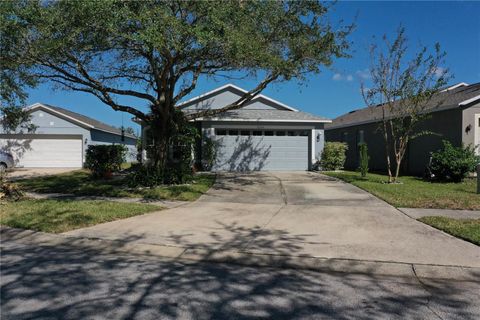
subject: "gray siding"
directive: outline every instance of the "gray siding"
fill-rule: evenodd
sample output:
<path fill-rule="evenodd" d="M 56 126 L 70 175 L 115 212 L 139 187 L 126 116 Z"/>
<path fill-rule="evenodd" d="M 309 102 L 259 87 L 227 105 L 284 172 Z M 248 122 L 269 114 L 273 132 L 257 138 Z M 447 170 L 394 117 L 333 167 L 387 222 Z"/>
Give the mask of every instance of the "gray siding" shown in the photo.
<path fill-rule="evenodd" d="M 40 109 L 31 112 L 31 121 L 36 127 L 33 137 L 36 135 L 58 135 L 59 138 L 64 138 L 67 136 L 72 136 L 81 137 L 83 146 L 83 162 L 85 159 L 85 152 L 88 146 L 89 145 L 121 143 L 121 136 L 114 134 L 94 129 L 81 127 L 65 117 L 58 116 L 45 110 Z M 125 144 L 129 150 L 127 157 L 127 161 L 136 161 L 136 139 L 125 137 Z M 4 131 L 0 126 L 0 134 Z"/>
<path fill-rule="evenodd" d="M 186 104 L 181 107 L 185 110 L 206 109 L 218 109 L 233 103 L 239 99 L 244 93 L 233 88 L 225 88 L 225 89 L 210 95 L 205 96 L 199 99 Z M 243 107 L 245 109 L 255 109 L 259 110 L 272 109 L 278 109 L 283 110 L 285 109 L 262 97 L 258 97 Z"/>
<path fill-rule="evenodd" d="M 475 114 L 480 114 L 480 102 L 467 108 L 463 110 L 462 117 L 462 140 L 465 145 L 474 145 L 475 138 L 474 137 L 475 133 L 475 129 L 480 131 L 479 124 L 474 122 L 475 118 Z"/>
<path fill-rule="evenodd" d="M 119 144 L 123 144 L 128 149 L 126 157 L 128 162 L 136 161 L 137 152 L 136 145 L 136 139 L 134 139 L 129 137 L 125 137 L 125 141 L 121 141 L 121 136 L 94 129 L 91 129 L 91 141 L 88 145 L 100 145 Z"/>
<path fill-rule="evenodd" d="M 410 142 L 406 153 L 402 167 L 402 173 L 418 175 L 423 175 L 431 153 L 442 147 L 442 140 L 447 140 L 458 147 L 462 142 L 462 135 L 461 131 L 462 121 L 462 111 L 459 109 L 452 109 L 433 113 L 418 129 L 418 131 L 427 131 L 436 133 L 419 137 Z M 382 134 L 379 129 L 379 123 L 369 123 L 360 125 L 342 128 L 326 129 L 326 141 L 342 141 L 348 144 L 347 158 L 345 168 L 353 170 L 358 168 L 359 160 L 359 151 L 358 147 L 360 134 L 360 130 L 363 130 L 364 142 L 368 145 L 370 160 L 370 167 L 371 171 L 386 172 L 385 146 Z"/>

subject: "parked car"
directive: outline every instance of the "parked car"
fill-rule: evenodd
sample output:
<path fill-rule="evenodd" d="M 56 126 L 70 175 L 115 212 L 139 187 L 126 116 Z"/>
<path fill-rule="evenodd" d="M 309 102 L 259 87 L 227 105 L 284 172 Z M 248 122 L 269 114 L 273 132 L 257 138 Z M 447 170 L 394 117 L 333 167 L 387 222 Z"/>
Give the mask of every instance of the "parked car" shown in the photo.
<path fill-rule="evenodd" d="M 14 160 L 12 155 L 11 154 L 4 151 L 0 151 L 0 172 L 3 172 L 14 167 Z"/>

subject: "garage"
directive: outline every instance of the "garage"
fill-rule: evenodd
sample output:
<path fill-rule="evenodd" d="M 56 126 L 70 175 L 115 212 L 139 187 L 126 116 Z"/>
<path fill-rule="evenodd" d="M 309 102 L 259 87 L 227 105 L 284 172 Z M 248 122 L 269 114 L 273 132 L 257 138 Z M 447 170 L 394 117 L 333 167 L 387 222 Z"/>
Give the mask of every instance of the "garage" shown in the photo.
<path fill-rule="evenodd" d="M 0 145 L 1 149 L 10 152 L 14 157 L 17 167 L 34 168 L 41 167 L 46 168 L 51 167 L 62 168 L 60 167 L 71 168 L 82 167 L 82 141 L 81 136 L 71 135 L 73 136 L 43 135 L 32 135 L 28 136 L 18 135 L 13 139 L 0 139 Z"/>
<path fill-rule="evenodd" d="M 259 130 L 235 129 L 225 129 L 217 128 L 213 137 L 216 150 L 216 159 L 212 170 L 223 171 L 258 171 L 262 170 L 281 171 L 303 171 L 309 169 L 309 130 Z"/>

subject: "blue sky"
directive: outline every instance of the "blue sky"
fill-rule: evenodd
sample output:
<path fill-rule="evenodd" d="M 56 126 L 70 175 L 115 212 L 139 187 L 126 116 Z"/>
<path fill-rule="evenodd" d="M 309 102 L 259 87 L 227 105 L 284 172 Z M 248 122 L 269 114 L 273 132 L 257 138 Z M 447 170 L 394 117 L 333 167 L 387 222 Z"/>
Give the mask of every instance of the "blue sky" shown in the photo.
<path fill-rule="evenodd" d="M 350 37 L 352 43 L 351 58 L 336 60 L 333 66 L 316 75 L 309 76 L 307 83 L 301 85 L 295 80 L 270 86 L 262 93 L 303 111 L 332 118 L 363 106 L 363 102 L 360 92 L 360 82 L 365 75 L 365 71 L 369 64 L 368 46 L 373 40 L 372 36 L 381 37 L 384 33 L 393 38 L 400 23 L 405 27 L 410 47 L 415 48 L 421 44 L 432 47 L 438 41 L 447 53 L 445 67 L 449 68 L 454 77 L 452 83 L 462 82 L 473 83 L 480 81 L 480 2 L 355 2 L 338 2 L 330 15 L 333 22 L 342 19 L 346 22 L 355 21 L 356 29 Z M 119 126 L 123 125 L 137 127 L 130 121 L 131 115 L 113 111 L 94 97 L 87 94 L 61 91 L 53 91 L 49 86 L 42 86 L 29 92 L 28 103 L 42 102 L 63 107 L 95 118 L 106 123 Z M 230 82 L 246 89 L 252 88 L 255 84 L 253 80 L 236 81 L 203 79 L 187 99 Z"/>

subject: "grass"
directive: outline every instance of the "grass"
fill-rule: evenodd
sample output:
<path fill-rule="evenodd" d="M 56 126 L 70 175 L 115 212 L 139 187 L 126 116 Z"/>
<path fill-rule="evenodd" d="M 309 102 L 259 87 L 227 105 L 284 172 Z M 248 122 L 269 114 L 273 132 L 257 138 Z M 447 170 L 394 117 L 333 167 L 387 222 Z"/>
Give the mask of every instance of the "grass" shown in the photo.
<path fill-rule="evenodd" d="M 427 217 L 423 217 L 417 220 L 430 225 L 435 228 L 439 229 L 452 235 L 456 237 L 461 238 L 468 241 L 480 246 L 480 219 L 457 219 L 442 217 L 429 216 Z"/>
<path fill-rule="evenodd" d="M 102 223 L 130 217 L 162 209 L 155 205 L 132 203 L 124 203 L 104 201 L 57 200 L 22 200 L 15 202 L 7 202 L 0 204 L 0 224 L 12 227 L 41 231 L 45 232 L 58 233 Z"/>
<path fill-rule="evenodd" d="M 41 193 L 60 193 L 71 194 L 79 196 L 95 196 L 118 197 L 141 197 L 156 200 L 171 200 L 194 201 L 209 189 L 215 181 L 215 176 L 210 174 L 201 174 L 195 175 L 193 180 L 190 184 L 181 185 L 161 186 L 149 189 L 136 189 L 128 188 L 124 177 L 119 176 L 109 180 L 99 180 L 91 178 L 88 170 L 79 170 L 71 172 L 57 175 L 32 178 L 16 181 L 26 191 Z"/>
<path fill-rule="evenodd" d="M 425 181 L 417 177 L 407 176 L 400 177 L 400 184 L 387 184 L 387 176 L 378 174 L 369 173 L 366 178 L 362 178 L 358 172 L 349 171 L 323 172 L 327 175 L 341 179 L 365 190 L 375 195 L 396 207 L 427 208 L 456 209 L 480 210 L 480 195 L 476 193 L 476 179 L 467 179 L 461 183 L 434 183 Z"/>

